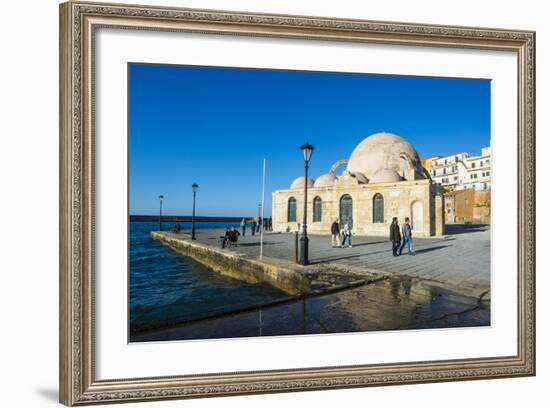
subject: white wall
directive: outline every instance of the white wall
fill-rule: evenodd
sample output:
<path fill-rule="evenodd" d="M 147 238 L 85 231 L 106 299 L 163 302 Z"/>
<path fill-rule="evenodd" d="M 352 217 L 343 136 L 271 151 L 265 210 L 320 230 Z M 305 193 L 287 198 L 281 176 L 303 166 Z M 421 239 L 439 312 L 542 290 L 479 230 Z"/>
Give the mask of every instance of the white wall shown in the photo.
<path fill-rule="evenodd" d="M 34 407 L 55 406 L 57 397 L 57 295 L 57 201 L 58 137 L 57 129 L 58 107 L 57 101 L 58 37 L 57 0 L 28 0 L 24 2 L 4 2 L 2 6 L 0 82 L 0 192 L 0 277 L 1 344 L 0 353 L 2 378 L 1 405 L 6 407 L 25 406 Z M 545 2 L 530 0 L 520 2 L 465 0 L 458 2 L 426 1 L 390 1 L 362 2 L 350 0 L 329 1 L 279 0 L 275 1 L 229 0 L 174 1 L 156 0 L 157 4 L 250 11 L 448 24 L 527 29 L 537 30 L 537 80 L 538 170 L 542 175 L 542 164 L 550 152 L 547 136 L 550 132 L 549 116 L 540 114 L 550 109 L 549 77 L 543 73 L 550 72 L 550 29 Z M 125 406 L 248 407 L 273 407 L 317 404 L 321 406 L 395 406 L 420 407 L 545 406 L 545 390 L 550 382 L 550 363 L 547 348 L 550 343 L 550 330 L 545 311 L 550 310 L 550 297 L 543 294 L 550 285 L 548 259 L 538 258 L 538 376 L 534 378 L 481 381 L 274 395 L 150 403 Z M 547 243 L 542 232 L 550 228 L 547 207 L 548 185 L 544 186 L 539 175 L 538 200 L 539 242 Z"/>

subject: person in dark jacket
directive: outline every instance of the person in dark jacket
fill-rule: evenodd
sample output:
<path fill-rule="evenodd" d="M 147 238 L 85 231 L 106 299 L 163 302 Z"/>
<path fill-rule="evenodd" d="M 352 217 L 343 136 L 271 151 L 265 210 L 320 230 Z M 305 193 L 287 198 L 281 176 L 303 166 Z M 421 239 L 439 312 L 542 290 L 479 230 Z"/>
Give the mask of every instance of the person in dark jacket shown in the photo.
<path fill-rule="evenodd" d="M 399 250 L 399 255 L 401 255 L 405 246 L 406 243 L 408 247 L 408 255 L 415 255 L 413 250 L 412 247 L 412 232 L 408 217 L 405 217 L 405 222 L 402 227 L 402 236 L 403 240 Z"/>
<path fill-rule="evenodd" d="M 255 217 L 252 222 L 252 229 L 251 229 L 253 237 L 255 235 L 257 226 L 257 220 Z"/>
<path fill-rule="evenodd" d="M 400 246 L 401 242 L 401 235 L 397 217 L 394 217 L 390 226 L 390 234 L 389 238 L 392 243 L 392 247 L 393 257 L 398 256 L 398 250 Z"/>
<path fill-rule="evenodd" d="M 335 219 L 331 226 L 332 246 L 333 248 L 338 247 L 340 247 L 339 243 L 340 239 L 340 228 L 338 220 L 338 218 L 335 218 Z"/>

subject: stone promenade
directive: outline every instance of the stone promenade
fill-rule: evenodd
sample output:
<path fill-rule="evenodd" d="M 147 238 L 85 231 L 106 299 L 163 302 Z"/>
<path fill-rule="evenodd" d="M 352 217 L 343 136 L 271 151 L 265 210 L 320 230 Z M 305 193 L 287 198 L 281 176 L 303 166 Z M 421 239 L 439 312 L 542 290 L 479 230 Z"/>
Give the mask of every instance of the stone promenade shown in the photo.
<path fill-rule="evenodd" d="M 332 248 L 329 235 L 310 235 L 310 260 L 312 264 L 335 263 L 374 272 L 408 276 L 423 279 L 435 284 L 440 284 L 461 292 L 478 296 L 490 290 L 490 226 L 459 226 L 447 225 L 446 236 L 430 238 L 414 238 L 413 246 L 416 256 L 406 256 L 406 247 L 402 256 L 392 257 L 391 244 L 385 237 L 353 236 L 353 247 Z M 266 232 L 263 237 L 263 256 L 293 262 L 295 254 L 295 234 Z M 255 258 L 259 257 L 260 247 L 260 235 L 252 236 L 247 229 L 246 236 L 240 237 L 238 245 L 224 250 L 233 252 Z M 212 246 L 218 246 L 218 238 L 225 231 L 218 229 L 203 229 L 197 231 L 196 237 L 198 242 Z"/>

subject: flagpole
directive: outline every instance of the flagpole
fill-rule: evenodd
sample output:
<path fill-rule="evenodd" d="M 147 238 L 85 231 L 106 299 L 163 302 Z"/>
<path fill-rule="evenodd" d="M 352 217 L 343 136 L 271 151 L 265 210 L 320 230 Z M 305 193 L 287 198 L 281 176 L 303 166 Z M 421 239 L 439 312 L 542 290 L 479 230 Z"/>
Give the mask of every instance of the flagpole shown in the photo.
<path fill-rule="evenodd" d="M 265 191 L 265 187 L 266 165 L 266 160 L 264 157 L 263 162 L 263 168 L 262 187 L 261 208 L 261 223 L 262 223 L 260 227 L 260 259 L 262 259 L 263 255 L 263 230 L 264 230 L 263 226 L 265 225 L 264 218 L 264 213 Z"/>

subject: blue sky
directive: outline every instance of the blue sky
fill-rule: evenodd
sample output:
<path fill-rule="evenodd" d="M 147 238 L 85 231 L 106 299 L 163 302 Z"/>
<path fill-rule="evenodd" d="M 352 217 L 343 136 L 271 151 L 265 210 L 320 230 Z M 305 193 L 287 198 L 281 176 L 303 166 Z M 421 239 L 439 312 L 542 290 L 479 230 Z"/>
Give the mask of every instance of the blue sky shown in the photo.
<path fill-rule="evenodd" d="M 267 158 L 266 215 L 271 213 L 271 190 L 287 188 L 293 180 L 304 173 L 303 161 L 299 146 L 308 141 L 315 146 L 310 166 L 310 174 L 313 179 L 327 172 L 336 160 L 348 158 L 356 145 L 371 134 L 383 131 L 398 134 L 411 142 L 421 157 L 451 154 L 464 151 L 476 154 L 490 143 L 490 80 L 437 78 L 205 67 L 129 64 L 129 198 L 130 214 L 158 214 L 158 194 L 165 195 L 164 213 L 168 215 L 190 215 L 192 206 L 191 184 L 198 183 L 197 214 L 212 216 L 252 216 L 257 214 L 261 191 L 261 171 L 263 158 Z"/>

